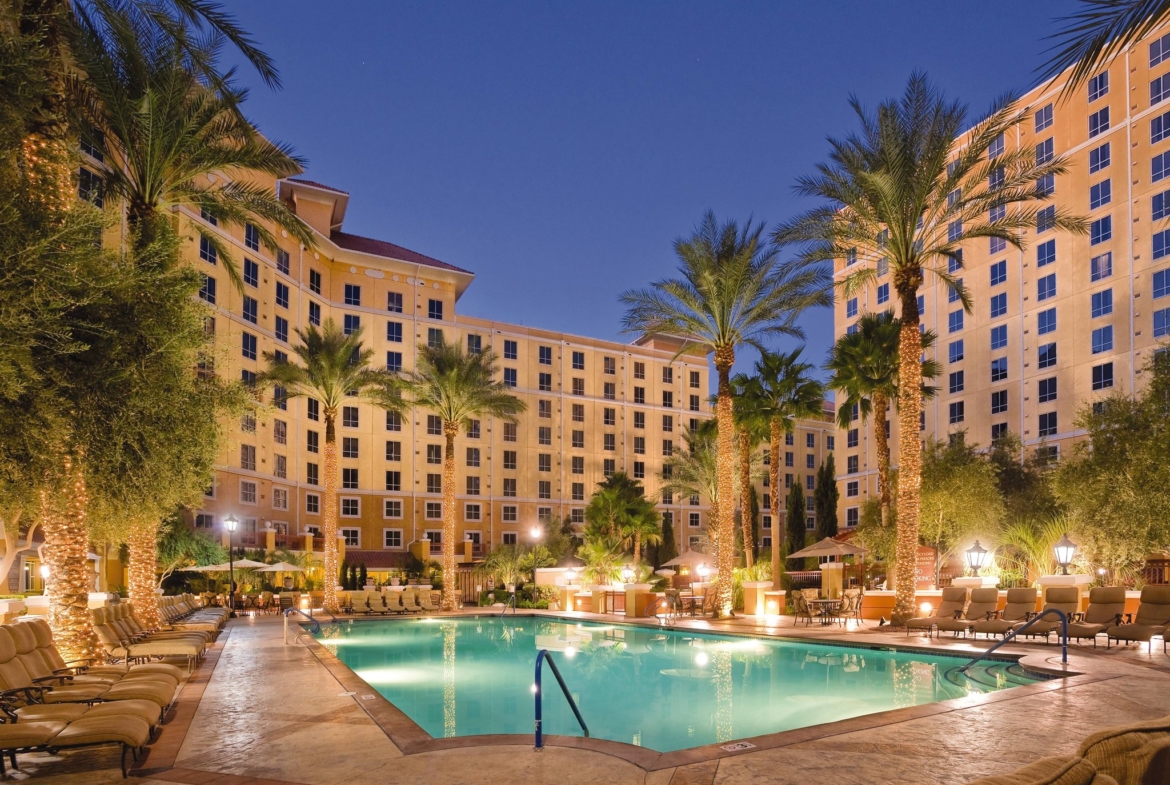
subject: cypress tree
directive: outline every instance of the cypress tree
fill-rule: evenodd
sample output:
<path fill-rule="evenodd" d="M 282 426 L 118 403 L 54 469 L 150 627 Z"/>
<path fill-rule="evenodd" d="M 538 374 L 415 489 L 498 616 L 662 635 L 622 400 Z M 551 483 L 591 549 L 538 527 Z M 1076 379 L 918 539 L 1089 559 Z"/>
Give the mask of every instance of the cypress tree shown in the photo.
<path fill-rule="evenodd" d="M 354 588 L 362 588 L 368 583 L 368 578 L 366 565 L 362 563 L 359 568 L 357 586 Z"/>
<path fill-rule="evenodd" d="M 678 551 L 673 526 L 673 515 L 664 515 L 662 525 L 662 543 L 657 547 L 655 566 L 659 567 L 664 563 L 678 557 Z"/>
<path fill-rule="evenodd" d="M 806 528 L 805 517 L 805 500 L 801 479 L 798 474 L 794 479 L 788 494 L 786 506 L 787 513 L 786 518 L 788 553 L 791 554 L 803 548 L 805 544 Z"/>
<path fill-rule="evenodd" d="M 818 540 L 827 537 L 835 537 L 838 530 L 837 512 L 839 497 L 839 492 L 835 477 L 835 463 L 833 454 L 829 453 L 826 459 L 818 469 L 814 499 L 817 533 Z"/>

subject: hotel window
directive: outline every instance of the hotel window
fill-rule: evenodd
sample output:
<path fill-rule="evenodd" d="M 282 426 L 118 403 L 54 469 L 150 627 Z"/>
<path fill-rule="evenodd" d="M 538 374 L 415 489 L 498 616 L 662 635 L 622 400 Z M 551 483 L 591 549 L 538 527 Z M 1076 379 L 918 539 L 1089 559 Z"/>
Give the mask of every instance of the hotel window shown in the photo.
<path fill-rule="evenodd" d="M 516 522 L 518 519 L 518 508 L 513 505 L 506 505 L 502 507 L 502 520 L 505 522 Z M 502 536 L 502 544 L 508 544 L 515 545 L 517 541 L 517 533 L 513 532 L 505 532 Z"/>
<path fill-rule="evenodd" d="M 538 416 L 541 418 L 548 419 L 552 417 L 552 400 L 538 400 Z"/>
<path fill-rule="evenodd" d="M 1036 111 L 1034 118 L 1034 126 L 1035 132 L 1039 132 L 1049 127 L 1053 124 L 1053 104 L 1050 103 Z"/>
<path fill-rule="evenodd" d="M 1038 436 L 1043 437 L 1057 434 L 1058 428 L 1057 412 L 1051 412 L 1049 413 L 1041 413 L 1039 416 Z"/>
<path fill-rule="evenodd" d="M 1089 156 L 1089 173 L 1091 174 L 1111 165 L 1111 152 L 1110 143 L 1106 143 L 1090 151 Z"/>
<path fill-rule="evenodd" d="M 504 359 L 516 360 L 518 356 L 518 345 L 516 341 L 512 340 L 504 340 Z"/>
<path fill-rule="evenodd" d="M 1091 294 L 1091 317 L 1095 318 L 1113 313 L 1113 301 L 1111 288 Z"/>
<path fill-rule="evenodd" d="M 612 375 L 616 374 L 616 358 L 612 357 L 603 357 L 603 370 L 605 374 Z"/>
<path fill-rule="evenodd" d="M 962 236 L 962 220 L 957 220 L 948 224 L 948 242 L 958 242 Z"/>
<path fill-rule="evenodd" d="M 442 517 L 442 502 L 435 502 L 429 501 L 425 503 L 425 518 L 429 520 L 440 520 Z"/>
<path fill-rule="evenodd" d="M 606 400 L 616 400 L 616 383 L 608 382 L 604 383 L 603 396 Z"/>
<path fill-rule="evenodd" d="M 240 503 L 253 505 L 257 503 L 257 483 L 252 481 L 244 480 L 240 480 Z"/>
<path fill-rule="evenodd" d="M 964 359 L 964 341 L 960 339 L 949 343 L 948 348 L 948 358 L 949 362 L 953 363 L 961 361 Z"/>
<path fill-rule="evenodd" d="M 603 449 L 606 451 L 615 451 L 616 447 L 616 435 L 612 433 L 605 433 L 603 436 Z"/>
<path fill-rule="evenodd" d="M 403 533 L 401 529 L 384 529 L 384 548 L 391 549 L 398 549 L 402 548 L 403 542 Z M 400 500 L 384 500 L 384 518 L 391 519 L 398 519 L 402 518 L 402 505 Z"/>
<path fill-rule="evenodd" d="M 403 337 L 402 323 L 397 321 L 388 321 L 387 324 L 386 339 L 390 342 L 400 343 L 403 341 Z"/>
<path fill-rule="evenodd" d="M 616 410 L 611 408 L 605 408 L 603 411 L 603 424 L 607 426 L 612 426 L 616 424 Z"/>
<path fill-rule="evenodd" d="M 517 452 L 508 450 L 503 452 L 503 468 L 506 470 L 515 470 L 517 467 Z"/>
<path fill-rule="evenodd" d="M 701 528 L 701 513 L 697 512 L 688 513 L 689 528 Z"/>
<path fill-rule="evenodd" d="M 948 313 L 948 331 L 952 333 L 963 330 L 963 312 L 962 309 Z"/>
<path fill-rule="evenodd" d="M 359 417 L 358 408 L 346 406 L 343 409 L 342 423 L 344 427 L 359 427 Z"/>
<path fill-rule="evenodd" d="M 1038 347 L 1038 368 L 1042 369 L 1055 366 L 1057 362 L 1057 344 L 1053 342 Z"/>
<path fill-rule="evenodd" d="M 1109 73 L 1106 71 L 1090 78 L 1088 85 L 1088 100 L 1092 102 L 1108 94 L 1109 90 Z"/>
<path fill-rule="evenodd" d="M 1165 60 L 1170 59 L 1170 34 L 1167 34 L 1149 45 L 1149 67 L 1153 68 Z"/>
<path fill-rule="evenodd" d="M 503 482 L 503 496 L 509 498 L 513 498 L 517 496 L 517 480 L 514 478 L 505 478 Z"/>
<path fill-rule="evenodd" d="M 701 385 L 700 371 L 689 371 L 689 387 L 693 389 L 699 389 Z"/>
<path fill-rule="evenodd" d="M 257 375 L 254 371 L 246 370 L 247 369 L 241 371 L 241 380 L 244 385 L 251 388 L 256 386 L 257 379 Z"/>
<path fill-rule="evenodd" d="M 1008 373 L 1007 357 L 996 358 L 991 361 L 991 380 L 993 383 L 1007 379 Z"/>
<path fill-rule="evenodd" d="M 310 494 L 306 494 L 306 512 L 310 514 L 318 514 L 320 509 L 320 497 L 316 494 Z"/>
<path fill-rule="evenodd" d="M 1170 295 L 1170 269 L 1154 272 L 1152 278 L 1152 295 L 1155 300 Z"/>
<path fill-rule="evenodd" d="M 634 370 L 633 374 L 635 379 L 644 380 L 645 378 L 645 363 L 641 362 L 634 362 L 633 366 Z"/>
<path fill-rule="evenodd" d="M 1005 283 L 1007 279 L 1006 260 L 992 264 L 990 267 L 990 285 L 994 286 Z"/>
<path fill-rule="evenodd" d="M 466 449 L 466 465 L 469 467 L 480 467 L 481 461 L 480 448 L 468 447 Z"/>
<path fill-rule="evenodd" d="M 889 301 L 890 293 L 890 283 L 885 283 L 878 286 L 876 294 L 877 304 L 883 304 Z"/>
<path fill-rule="evenodd" d="M 806 469 L 816 469 L 815 460 L 815 456 L 809 453 L 806 457 Z"/>
<path fill-rule="evenodd" d="M 584 456 L 573 456 L 571 459 L 571 473 L 579 475 L 584 474 Z"/>
<path fill-rule="evenodd" d="M 477 503 L 467 503 L 465 506 L 465 512 L 464 517 L 465 521 L 481 521 L 481 505 Z M 477 538 L 478 538 L 478 533 L 467 533 Z M 477 542 L 477 539 L 473 539 L 472 542 Z"/>
<path fill-rule="evenodd" d="M 1157 260 L 1165 257 L 1170 254 L 1170 230 L 1164 230 L 1154 234 L 1152 247 L 1153 251 L 1153 259 Z"/>
<path fill-rule="evenodd" d="M 392 372 L 398 372 L 402 371 L 403 365 L 403 356 L 401 352 L 393 351 L 388 351 L 386 354 L 386 370 Z"/>
<path fill-rule="evenodd" d="M 343 437 L 342 442 L 342 458 L 359 458 L 359 439 L 355 437 Z"/>
<path fill-rule="evenodd" d="M 1004 134 L 1001 133 L 994 139 L 990 142 L 988 149 L 988 159 L 991 160 L 1003 154 L 1005 149 Z"/>
<path fill-rule="evenodd" d="M 538 427 L 538 443 L 543 446 L 550 446 L 552 443 L 552 431 L 551 427 Z"/>
<path fill-rule="evenodd" d="M 633 389 L 634 404 L 645 404 L 645 388 L 635 386 Z"/>
<path fill-rule="evenodd" d="M 633 477 L 636 479 L 645 479 L 645 463 L 643 462 L 635 461 L 633 465 Z"/>
<path fill-rule="evenodd" d="M 1170 137 L 1170 111 L 1151 120 L 1151 144 L 1155 144 L 1169 137 Z"/>
<path fill-rule="evenodd" d="M 1007 330 L 1007 325 L 1002 325 L 991 328 L 991 349 L 997 349 L 1005 347 L 1008 343 Z"/>
<path fill-rule="evenodd" d="M 1056 275 L 1055 273 L 1040 277 L 1037 281 L 1037 301 L 1043 301 L 1056 296 Z"/>
<path fill-rule="evenodd" d="M 255 446 L 249 445 L 241 445 L 240 450 L 240 463 L 243 470 L 256 471 L 256 450 Z"/>
<path fill-rule="evenodd" d="M 348 527 L 338 529 L 343 539 L 344 545 L 348 548 L 360 548 L 360 528 Z M 342 499 L 342 515 L 346 517 L 360 517 L 360 500 L 355 498 Z"/>
<path fill-rule="evenodd" d="M 310 301 L 308 306 L 309 310 L 309 321 L 312 326 L 321 326 L 321 308 L 319 304 Z"/>
<path fill-rule="evenodd" d="M 1155 105 L 1166 99 L 1170 94 L 1170 74 L 1164 74 L 1150 81 L 1150 102 L 1151 106 Z"/>
<path fill-rule="evenodd" d="M 442 493 L 442 475 L 437 473 L 428 473 L 426 476 L 426 489 L 427 493 Z"/>
<path fill-rule="evenodd" d="M 1050 162 L 1054 157 L 1054 146 L 1053 139 L 1049 137 L 1035 146 L 1036 164 L 1044 164 Z"/>
<path fill-rule="evenodd" d="M 699 412 L 701 404 L 700 401 L 700 396 L 696 395 L 689 395 L 689 410 L 693 412 Z"/>
<path fill-rule="evenodd" d="M 503 382 L 506 386 L 514 388 L 518 386 L 517 375 L 517 370 L 512 368 L 505 368 L 503 372 Z"/>
<path fill-rule="evenodd" d="M 1037 325 L 1038 334 L 1043 335 L 1055 331 L 1057 324 L 1057 312 L 1055 308 L 1051 308 L 1041 312 L 1038 314 Z"/>
<path fill-rule="evenodd" d="M 584 404 L 572 404 L 572 410 L 571 418 L 573 422 L 585 422 L 584 411 Z"/>
<path fill-rule="evenodd" d="M 395 292 L 388 292 L 387 297 L 387 312 L 402 313 L 403 311 L 403 297 L 401 293 Z"/>
<path fill-rule="evenodd" d="M 289 327 L 287 319 L 285 319 L 279 316 L 275 316 L 275 337 L 280 341 L 287 343 L 288 341 L 288 331 Z"/>
<path fill-rule="evenodd" d="M 672 457 L 674 444 L 672 440 L 667 439 L 662 441 L 662 451 L 663 457 Z"/>
<path fill-rule="evenodd" d="M 548 365 L 552 365 L 552 347 L 540 346 L 538 349 L 538 360 L 539 364 Z"/>
<path fill-rule="evenodd" d="M 322 290 L 322 277 L 320 272 L 312 269 L 309 270 L 309 286 L 311 291 L 316 294 L 320 295 Z"/>
<path fill-rule="evenodd" d="M 964 421 L 964 402 L 961 401 L 949 403 L 949 424 L 956 424 Z"/>
<path fill-rule="evenodd" d="M 846 483 L 846 489 L 847 491 L 846 496 L 849 497 L 857 497 L 859 494 L 859 485 L 858 481 L 851 481 Z"/>
<path fill-rule="evenodd" d="M 991 431 L 991 438 L 992 442 L 996 442 L 1005 437 L 1008 433 L 1008 423 L 998 423 L 992 424 Z"/>
<path fill-rule="evenodd" d="M 427 435 L 433 435 L 440 436 L 443 434 L 442 421 L 441 417 L 437 415 L 427 415 Z"/>
<path fill-rule="evenodd" d="M 847 309 L 846 307 L 847 318 L 853 318 L 857 316 L 858 310 L 858 298 L 852 298 L 847 301 Z"/>
<path fill-rule="evenodd" d="M 319 432 L 311 430 L 306 430 L 306 448 L 309 453 L 319 453 Z"/>
<path fill-rule="evenodd" d="M 515 423 L 505 423 L 504 424 L 504 442 L 517 442 L 518 425 Z"/>
<path fill-rule="evenodd" d="M 401 490 L 401 472 L 397 470 L 387 470 L 385 473 L 385 491 L 400 492 Z"/>
<path fill-rule="evenodd" d="M 1111 239 L 1112 233 L 1112 227 L 1111 216 L 1106 216 L 1090 223 L 1090 245 L 1096 245 Z"/>
<path fill-rule="evenodd" d="M 482 336 L 477 334 L 469 334 L 467 337 L 467 350 L 468 354 L 480 354 L 482 351 Z"/>
<path fill-rule="evenodd" d="M 252 259 L 244 258 L 243 279 L 245 284 L 254 287 L 258 287 L 259 281 L 259 265 Z"/>
<path fill-rule="evenodd" d="M 574 351 L 572 353 L 572 368 L 575 370 L 585 370 L 585 356 L 584 352 Z"/>
<path fill-rule="evenodd" d="M 673 408 L 673 392 L 669 391 L 662 391 L 662 406 L 665 408 Z"/>
<path fill-rule="evenodd" d="M 342 468 L 342 488 L 347 489 L 358 489 L 358 468 Z"/>
<path fill-rule="evenodd" d="M 961 392 L 964 390 L 964 370 L 949 373 L 948 384 L 948 389 L 950 394 Z"/>
<path fill-rule="evenodd" d="M 847 474 L 853 474 L 858 473 L 859 469 L 859 456 L 847 456 Z"/>
<path fill-rule="evenodd" d="M 815 449 L 816 445 L 816 438 L 815 434 L 809 433 L 806 436 L 806 447 L 809 449 Z"/>
<path fill-rule="evenodd" d="M 242 335 L 242 356 L 246 359 L 254 360 L 257 359 L 257 337 L 245 331 Z"/>
<path fill-rule="evenodd" d="M 1054 228 L 1055 224 L 1055 207 L 1051 206 L 1038 211 L 1036 220 L 1037 224 L 1037 233 L 1042 233 Z"/>
<path fill-rule="evenodd" d="M 815 491 L 815 475 L 807 475 L 805 478 L 805 486 L 807 491 Z M 814 508 L 808 503 L 814 502 L 813 497 L 806 497 L 806 507 L 810 512 Z"/>
<path fill-rule="evenodd" d="M 276 266 L 279 272 L 285 275 L 288 275 L 290 271 L 290 257 L 288 252 L 282 249 L 277 248 L 275 254 Z"/>
<path fill-rule="evenodd" d="M 200 298 L 213 305 L 216 303 L 216 279 L 201 273 L 202 279 L 202 284 L 199 293 Z"/>
<path fill-rule="evenodd" d="M 433 349 L 440 348 L 445 342 L 442 329 L 436 328 L 428 328 L 428 347 Z"/>
<path fill-rule="evenodd" d="M 1057 377 L 1051 377 L 1049 378 L 1038 380 L 1038 403 L 1044 403 L 1049 402 L 1057 399 Z"/>
<path fill-rule="evenodd" d="M 1153 315 L 1153 331 L 1154 337 L 1162 337 L 1170 335 L 1170 308 L 1166 308 L 1155 311 Z"/>
<path fill-rule="evenodd" d="M 1093 330 L 1091 335 L 1092 353 L 1095 354 L 1113 350 L 1113 329 L 1111 325 Z"/>
<path fill-rule="evenodd" d="M 468 476 L 466 479 L 466 495 L 475 496 L 480 495 L 480 478 L 477 476 Z"/>
<path fill-rule="evenodd" d="M 479 439 L 481 435 L 481 421 L 477 419 L 469 419 L 466 429 L 466 436 L 470 439 Z"/>
<path fill-rule="evenodd" d="M 1170 151 L 1152 157 L 1151 162 L 1151 174 L 1152 182 L 1157 182 L 1170 175 Z"/>
<path fill-rule="evenodd" d="M 287 445 L 287 424 L 284 420 L 275 419 L 273 422 L 273 440 L 275 444 L 283 445 Z"/>
<path fill-rule="evenodd" d="M 990 301 L 990 315 L 992 319 L 1003 315 L 1007 313 L 1007 293 L 1001 293 L 993 296 Z"/>
<path fill-rule="evenodd" d="M 1091 258 L 1090 263 L 1091 283 L 1112 276 L 1112 256 L 1110 251 L 1105 253 Z"/>
<path fill-rule="evenodd" d="M 997 237 L 991 237 L 989 240 L 989 253 L 994 254 L 1002 252 L 1006 247 L 1007 243 L 1003 238 Z"/>
<path fill-rule="evenodd" d="M 583 430 L 573 430 L 571 433 L 571 446 L 575 449 L 584 449 L 585 433 Z"/>
<path fill-rule="evenodd" d="M 785 466 L 790 467 L 794 467 L 794 452 L 790 451 L 785 451 Z"/>
<path fill-rule="evenodd" d="M 879 277 L 883 277 L 889 273 L 889 263 L 887 257 L 884 256 L 879 258 L 876 264 L 876 272 Z"/>
<path fill-rule="evenodd" d="M 258 227 L 250 223 L 245 223 L 244 229 L 245 231 L 245 246 L 251 250 L 259 251 L 260 233 Z"/>
<path fill-rule="evenodd" d="M 401 415 L 396 412 L 387 411 L 386 414 L 386 431 L 400 432 L 402 429 L 402 422 Z"/>
<path fill-rule="evenodd" d="M 1055 190 L 1055 180 L 1053 174 L 1047 174 L 1038 178 L 1036 182 L 1036 193 L 1041 196 L 1048 196 L 1053 194 Z M 996 171 L 1002 172 L 1002 168 Z"/>
<path fill-rule="evenodd" d="M 248 321 L 254 324 L 258 323 L 258 301 L 253 298 L 245 296 L 243 299 L 243 318 Z"/>
<path fill-rule="evenodd" d="M 442 300 L 430 299 L 428 301 L 428 318 L 434 320 L 443 320 L 443 304 Z"/>
<path fill-rule="evenodd" d="M 1114 374 L 1113 373 L 1113 364 L 1112 362 L 1092 367 L 1092 389 L 1097 390 L 1109 388 L 1113 387 Z"/>
<path fill-rule="evenodd" d="M 551 454 L 542 454 L 538 454 L 538 472 L 551 472 Z"/>
<path fill-rule="evenodd" d="M 1108 130 L 1110 126 L 1110 122 L 1109 107 L 1104 107 L 1088 117 L 1089 138 L 1095 137 Z"/>
<path fill-rule="evenodd" d="M 572 483 L 571 490 L 571 500 L 576 501 L 583 501 L 585 497 L 584 483 Z"/>
<path fill-rule="evenodd" d="M 663 432 L 673 432 L 673 415 L 663 415 L 662 420 L 662 428 Z"/>
<path fill-rule="evenodd" d="M 665 385 L 669 385 L 673 384 L 673 368 L 669 366 L 664 366 L 662 369 L 662 383 Z"/>
<path fill-rule="evenodd" d="M 1090 209 L 1095 209 L 1110 203 L 1111 199 L 1111 179 L 1106 179 L 1090 187 Z"/>
<path fill-rule="evenodd" d="M 847 448 L 855 448 L 858 446 L 859 438 L 859 429 L 854 428 L 849 430 L 847 433 Z"/>
<path fill-rule="evenodd" d="M 616 471 L 616 463 L 614 459 L 603 459 L 603 476 L 607 478 L 611 477 Z"/>
<path fill-rule="evenodd" d="M 426 447 L 426 464 L 437 465 L 442 464 L 442 445 L 428 444 Z"/>

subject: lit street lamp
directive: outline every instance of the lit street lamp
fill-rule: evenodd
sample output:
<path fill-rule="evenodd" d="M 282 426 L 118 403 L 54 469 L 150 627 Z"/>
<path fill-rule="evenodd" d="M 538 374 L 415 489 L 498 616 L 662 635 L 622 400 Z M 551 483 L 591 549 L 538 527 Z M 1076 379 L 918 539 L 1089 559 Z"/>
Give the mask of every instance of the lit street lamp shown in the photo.
<path fill-rule="evenodd" d="M 988 551 L 981 546 L 980 542 L 976 540 L 973 546 L 965 552 L 968 564 L 973 576 L 978 576 L 980 569 L 984 566 Z"/>
<path fill-rule="evenodd" d="M 229 534 L 229 604 L 230 612 L 229 617 L 235 618 L 234 599 L 234 570 L 233 537 L 239 522 L 234 516 L 230 515 L 223 522 L 224 528 Z"/>
<path fill-rule="evenodd" d="M 1060 541 L 1054 547 L 1055 557 L 1062 570 L 1062 575 L 1069 575 L 1068 566 L 1072 563 L 1077 547 L 1065 534 Z"/>
<path fill-rule="evenodd" d="M 625 565 L 621 570 L 621 575 L 623 584 L 627 584 L 631 583 L 634 575 L 634 571 L 630 565 Z"/>
<path fill-rule="evenodd" d="M 538 525 L 534 525 L 530 530 L 530 535 L 533 540 L 538 540 L 542 538 L 543 532 L 542 528 Z"/>

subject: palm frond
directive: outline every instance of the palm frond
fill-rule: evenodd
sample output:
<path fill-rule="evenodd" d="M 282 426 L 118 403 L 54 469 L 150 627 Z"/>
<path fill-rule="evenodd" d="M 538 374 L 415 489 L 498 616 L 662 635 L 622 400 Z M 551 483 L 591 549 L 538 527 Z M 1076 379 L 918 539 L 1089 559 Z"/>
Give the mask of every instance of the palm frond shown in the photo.
<path fill-rule="evenodd" d="M 1048 61 L 1038 69 L 1042 79 L 1052 83 L 1066 70 L 1071 69 L 1062 91 L 1062 96 L 1066 97 L 1082 86 L 1097 72 L 1107 67 L 1114 58 L 1170 19 L 1170 0 L 1081 0 L 1079 10 L 1060 19 L 1064 24 L 1062 29 L 1048 38 L 1055 42 L 1047 51 L 1051 53 Z"/>

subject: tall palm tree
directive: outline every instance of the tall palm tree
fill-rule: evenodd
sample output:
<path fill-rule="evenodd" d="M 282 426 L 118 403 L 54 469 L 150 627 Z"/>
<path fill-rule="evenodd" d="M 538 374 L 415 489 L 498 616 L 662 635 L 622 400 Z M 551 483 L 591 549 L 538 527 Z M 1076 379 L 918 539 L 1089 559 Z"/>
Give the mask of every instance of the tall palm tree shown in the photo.
<path fill-rule="evenodd" d="M 751 503 L 753 472 L 753 457 L 755 449 L 766 437 L 768 429 L 767 417 L 761 415 L 754 398 L 745 394 L 752 378 L 744 374 L 738 374 L 732 379 L 733 401 L 733 417 L 736 429 L 739 465 L 739 494 L 745 558 L 745 565 L 749 570 L 753 565 L 755 547 Z"/>
<path fill-rule="evenodd" d="M 687 345 L 700 345 L 713 353 L 718 379 L 716 413 L 718 424 L 717 465 L 719 511 L 712 532 L 716 546 L 718 614 L 730 617 L 733 608 L 734 518 L 732 502 L 735 482 L 735 433 L 730 375 L 737 348 L 747 343 L 761 349 L 760 340 L 780 335 L 801 336 L 795 320 L 806 308 L 830 304 L 825 290 L 828 274 L 821 269 L 782 267 L 777 264 L 777 250 L 762 241 L 763 224 L 752 226 L 750 220 L 741 230 L 734 221 L 720 224 L 710 210 L 690 237 L 674 241 L 681 277 L 654 282 L 649 289 L 626 291 L 620 299 L 628 308 L 623 327 L 628 332 L 669 334 L 683 338 Z"/>
<path fill-rule="evenodd" d="M 217 86 L 204 85 L 188 66 L 188 46 L 160 33 L 148 38 L 139 28 L 126 23 L 113 25 L 105 38 L 93 33 L 84 36 L 77 57 L 87 76 L 73 85 L 87 121 L 103 135 L 111 153 L 100 166 L 105 193 L 124 200 L 135 244 L 144 246 L 153 240 L 155 219 L 167 208 L 183 205 L 201 210 L 226 228 L 252 222 L 263 243 L 273 248 L 277 244 L 267 224 L 275 224 L 308 248 L 316 243 L 309 228 L 270 189 L 252 180 L 258 174 L 281 178 L 301 171 L 303 162 L 288 146 L 267 140 L 241 112 L 247 92 L 234 86 L 227 77 Z M 231 279 L 239 286 L 243 284 L 227 244 L 213 232 L 202 236 L 215 247 Z"/>
<path fill-rule="evenodd" d="M 1170 19 L 1170 0 L 1081 0 L 1081 10 L 1063 17 L 1064 28 L 1049 38 L 1056 41 L 1049 50 L 1053 56 L 1040 68 L 1042 79 L 1054 80 L 1068 69 L 1072 69 L 1063 89 L 1065 96 L 1083 85 L 1096 73 L 1107 66 L 1113 59 Z"/>
<path fill-rule="evenodd" d="M 780 453 L 783 437 L 795 430 L 795 419 L 811 419 L 823 416 L 824 408 L 825 386 L 810 375 L 814 368 L 812 364 L 799 361 L 803 350 L 799 348 L 789 353 L 762 352 L 744 392 L 745 397 L 751 401 L 751 408 L 768 424 L 769 456 L 769 487 L 772 493 L 773 542 L 772 555 L 773 576 L 781 575 L 780 548 L 776 533 L 779 519 L 780 481 Z"/>
<path fill-rule="evenodd" d="M 524 403 L 509 392 L 510 388 L 496 378 L 497 372 L 496 358 L 492 350 L 464 353 L 459 344 L 442 342 L 420 349 L 415 371 L 406 374 L 404 384 L 413 405 L 431 410 L 441 418 L 445 445 L 442 479 L 443 503 L 443 524 L 442 557 L 443 583 L 442 606 L 444 610 L 455 610 L 458 606 L 455 559 L 456 513 L 455 504 L 455 439 L 461 427 L 467 427 L 472 419 L 491 417 L 513 422 L 526 408 Z"/>
<path fill-rule="evenodd" d="M 388 371 L 370 366 L 375 351 L 362 345 L 360 328 L 347 335 L 332 319 L 326 319 L 322 330 L 310 325 L 307 330 L 296 329 L 299 342 L 292 350 L 295 359 L 268 352 L 263 353 L 267 368 L 257 379 L 257 385 L 282 388 L 284 398 L 308 397 L 319 401 L 324 426 L 322 532 L 324 539 L 324 593 L 326 610 L 336 612 L 339 606 L 336 593 L 339 571 L 337 536 L 338 510 L 337 487 L 337 420 L 344 404 L 354 402 L 365 402 L 391 411 L 402 411 L 405 406 L 400 394 L 398 377 Z"/>
<path fill-rule="evenodd" d="M 913 73 L 902 98 L 884 101 L 875 112 L 867 111 L 855 97 L 851 103 L 860 120 L 861 131 L 830 142 L 830 162 L 819 165 L 818 173 L 798 180 L 797 194 L 821 198 L 826 202 L 776 229 L 775 242 L 803 244 L 797 264 L 830 265 L 837 259 L 846 260 L 838 286 L 846 297 L 877 281 L 879 269 L 887 265 L 900 308 L 899 371 L 901 380 L 921 378 L 921 340 L 917 293 L 928 275 L 959 296 L 965 310 L 972 308 L 970 298 L 952 269 L 962 268 L 962 245 L 978 238 L 992 238 L 1022 249 L 1028 229 L 1085 232 L 1086 222 L 1055 206 L 1046 208 L 1049 190 L 1036 188 L 1041 177 L 1062 175 L 1067 169 L 1064 156 L 1039 163 L 1032 148 L 1009 148 L 1002 142 L 1029 114 L 1029 108 L 1018 106 L 1010 95 L 996 102 L 987 116 L 966 130 L 967 108 L 949 100 L 921 73 Z M 914 571 L 918 535 L 921 464 L 918 434 L 921 399 L 918 384 L 901 384 L 898 395 L 899 453 L 897 593 L 894 617 L 900 623 L 914 614 Z"/>
<path fill-rule="evenodd" d="M 718 521 L 722 505 L 721 489 L 719 480 L 717 446 L 718 438 L 717 423 L 714 419 L 701 422 L 698 429 L 685 431 L 683 435 L 684 449 L 675 452 L 671 457 L 664 460 L 661 478 L 661 492 L 680 496 L 706 498 L 711 504 L 713 521 Z M 728 550 L 734 551 L 734 529 L 730 534 L 732 542 Z M 714 541 L 713 528 L 708 526 L 709 535 Z"/>
<path fill-rule="evenodd" d="M 889 480 L 890 454 L 885 422 L 890 401 L 897 400 L 899 367 L 898 348 L 901 325 L 892 311 L 864 314 L 856 324 L 856 331 L 841 336 L 831 349 L 827 369 L 833 374 L 830 386 L 842 394 L 837 410 L 837 424 L 842 429 L 849 429 L 854 417 L 854 409 L 863 424 L 868 422 L 872 412 L 878 419 L 874 430 L 878 467 L 879 488 L 883 523 L 887 520 L 891 505 Z M 935 379 L 941 371 L 939 363 L 931 357 L 922 362 L 922 379 Z M 932 348 L 937 338 L 933 330 L 922 332 L 923 353 Z M 936 388 L 924 383 L 921 388 L 923 400 L 935 397 Z"/>
<path fill-rule="evenodd" d="M 632 548 L 634 563 L 641 563 L 642 545 L 656 545 L 662 543 L 661 516 L 650 501 L 643 496 L 631 501 L 620 530 L 620 535 L 623 546 Z"/>

